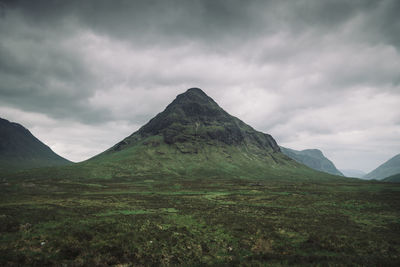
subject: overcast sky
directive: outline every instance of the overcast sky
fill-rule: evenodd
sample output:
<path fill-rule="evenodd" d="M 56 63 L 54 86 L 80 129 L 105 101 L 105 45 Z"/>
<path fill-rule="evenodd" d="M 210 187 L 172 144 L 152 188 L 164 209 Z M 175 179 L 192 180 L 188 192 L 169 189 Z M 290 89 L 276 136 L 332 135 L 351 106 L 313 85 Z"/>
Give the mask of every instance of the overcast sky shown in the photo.
<path fill-rule="evenodd" d="M 339 167 L 370 171 L 400 151 L 400 0 L 342 1 L 301 0 L 293 1 L 189 1 L 185 0 L 135 1 L 37 1 L 0 1 L 0 117 L 20 123 L 60 155 L 73 161 L 81 161 L 100 153 L 136 130 L 163 109 L 180 93 L 191 87 L 200 87 L 229 113 L 238 117 L 258 130 L 271 134 L 280 145 L 295 149 L 318 148 Z"/>

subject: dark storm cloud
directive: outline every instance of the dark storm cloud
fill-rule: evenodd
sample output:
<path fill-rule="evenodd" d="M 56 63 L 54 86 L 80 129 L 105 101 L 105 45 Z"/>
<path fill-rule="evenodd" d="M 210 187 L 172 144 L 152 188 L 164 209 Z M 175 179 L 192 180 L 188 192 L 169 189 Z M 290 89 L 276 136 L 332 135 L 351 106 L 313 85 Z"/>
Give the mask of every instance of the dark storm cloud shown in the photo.
<path fill-rule="evenodd" d="M 100 33 L 126 39 L 126 38 L 144 42 L 148 45 L 149 38 L 155 38 L 159 40 L 170 37 L 175 38 L 200 38 L 208 36 L 215 37 L 225 33 L 238 32 L 249 26 L 251 15 L 247 10 L 247 4 L 243 1 L 186 1 L 182 0 L 166 1 L 103 1 L 12 1 L 4 5 L 9 9 L 20 11 L 28 22 L 45 27 L 52 27 L 56 24 L 61 24 L 62 20 L 71 18 L 79 20 L 79 23 Z M 147 39 L 142 40 L 143 36 Z"/>
<path fill-rule="evenodd" d="M 94 83 L 90 80 L 91 76 L 90 72 L 83 67 L 80 61 L 75 55 L 67 53 L 67 51 L 58 51 L 56 47 L 51 44 L 44 43 L 32 48 L 31 45 L 23 45 L 17 53 L 15 50 L 16 46 L 8 47 L 0 45 L 0 74 L 1 86 L 0 84 L 1 103 L 33 111 L 47 113 L 54 117 L 73 117 L 88 121 L 98 118 L 105 118 L 102 114 L 88 106 L 87 100 L 93 93 L 93 87 Z"/>
<path fill-rule="evenodd" d="M 77 19 L 82 26 L 90 28 L 100 33 L 149 45 L 148 41 L 154 40 L 165 42 L 171 41 L 200 40 L 216 42 L 226 38 L 234 43 L 239 41 L 244 37 L 254 37 L 284 30 L 296 34 L 300 34 L 305 31 L 315 30 L 332 31 L 351 20 L 357 18 L 364 20 L 362 26 L 371 37 L 386 41 L 395 46 L 399 45 L 399 26 L 398 12 L 400 8 L 400 4 L 397 0 L 379 1 L 368 0 L 350 1 L 321 1 L 315 0 L 285 1 L 247 1 L 239 0 L 225 1 L 205 0 L 189 1 L 181 0 L 159 1 L 150 0 L 132 1 L 109 1 L 105 0 L 89 1 L 27 1 L 4 1 L 5 9 L 16 10 L 20 11 L 28 22 L 36 24 L 41 27 L 56 27 L 62 25 L 65 20 Z"/>
<path fill-rule="evenodd" d="M 5 15 L 1 19 L 0 32 L 3 37 L 0 41 L 0 104 L 37 112 L 41 112 L 57 118 L 74 117 L 87 122 L 106 119 L 106 115 L 92 108 L 88 103 L 88 98 L 93 95 L 95 82 L 93 76 L 80 55 L 74 51 L 74 43 L 70 41 L 69 36 L 64 36 L 62 30 L 67 27 L 50 29 L 50 25 L 45 29 L 35 24 L 27 23 L 23 17 L 17 12 L 11 12 L 6 4 L 2 5 L 6 7 Z"/>

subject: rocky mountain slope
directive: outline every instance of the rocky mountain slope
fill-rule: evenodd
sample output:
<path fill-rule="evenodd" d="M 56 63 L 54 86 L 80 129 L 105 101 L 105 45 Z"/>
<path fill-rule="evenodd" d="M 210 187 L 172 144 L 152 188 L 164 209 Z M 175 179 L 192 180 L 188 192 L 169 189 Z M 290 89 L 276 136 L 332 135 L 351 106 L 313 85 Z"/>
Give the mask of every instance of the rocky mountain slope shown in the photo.
<path fill-rule="evenodd" d="M 283 154 L 276 142 L 270 135 L 257 131 L 237 118 L 230 115 L 220 107 L 217 103 L 198 88 L 192 88 L 177 96 L 175 100 L 163 111 L 134 133 L 104 152 L 81 164 L 96 174 L 111 177 L 126 177 L 130 176 L 143 177 L 178 176 L 194 177 L 207 176 L 222 176 L 243 178 L 250 177 L 275 177 L 296 175 L 300 172 L 312 173 L 312 171 Z"/>

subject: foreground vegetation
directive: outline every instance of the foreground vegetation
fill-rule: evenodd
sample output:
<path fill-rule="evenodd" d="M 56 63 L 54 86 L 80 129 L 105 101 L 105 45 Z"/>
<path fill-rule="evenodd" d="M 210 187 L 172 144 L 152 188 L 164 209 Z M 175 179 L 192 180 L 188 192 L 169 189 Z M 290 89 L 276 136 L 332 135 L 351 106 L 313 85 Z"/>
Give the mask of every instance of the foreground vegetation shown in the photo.
<path fill-rule="evenodd" d="M 242 265 L 246 266 L 313 265 L 344 265 L 399 266 L 400 259 L 400 185 L 387 183 L 350 181 L 300 182 L 272 180 L 225 179 L 221 178 L 183 179 L 174 178 L 150 179 L 125 177 L 111 180 L 25 179 L 3 179 L 0 188 L 0 266 L 30 265 L 35 266 L 58 265 L 87 266 L 122 265 L 126 266 L 159 265 Z"/>

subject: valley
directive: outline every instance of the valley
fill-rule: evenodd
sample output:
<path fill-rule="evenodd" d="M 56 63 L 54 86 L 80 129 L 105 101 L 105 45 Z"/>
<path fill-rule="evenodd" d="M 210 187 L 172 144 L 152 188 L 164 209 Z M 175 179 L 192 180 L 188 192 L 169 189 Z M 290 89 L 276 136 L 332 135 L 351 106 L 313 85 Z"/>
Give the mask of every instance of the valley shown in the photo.
<path fill-rule="evenodd" d="M 395 266 L 400 262 L 400 183 L 366 181 L 342 176 L 331 161 L 318 150 L 295 151 L 282 148 L 289 156 L 285 155 L 272 136 L 255 130 L 237 118 L 230 115 L 200 89 L 192 88 L 177 96 L 170 105 L 138 130 L 105 151 L 83 162 L 48 167 L 29 169 L 22 168 L 13 172 L 0 172 L 0 266 L 197 266 L 288 266 L 376 265 Z"/>
<path fill-rule="evenodd" d="M 157 265 L 221 265 L 262 266 L 266 264 L 275 266 L 298 265 L 375 265 L 396 266 L 400 260 L 399 223 L 400 186 L 396 184 L 375 182 L 362 182 L 354 179 L 317 182 L 295 182 L 282 179 L 261 180 L 233 179 L 227 177 L 214 177 L 146 179 L 134 178 L 77 180 L 65 179 L 26 179 L 2 180 L 0 208 L 1 239 L 0 243 L 1 265 L 6 266 L 28 265 L 33 266 L 59 265 L 78 266 L 89 265 L 93 266 L 116 265 L 132 266 Z"/>

